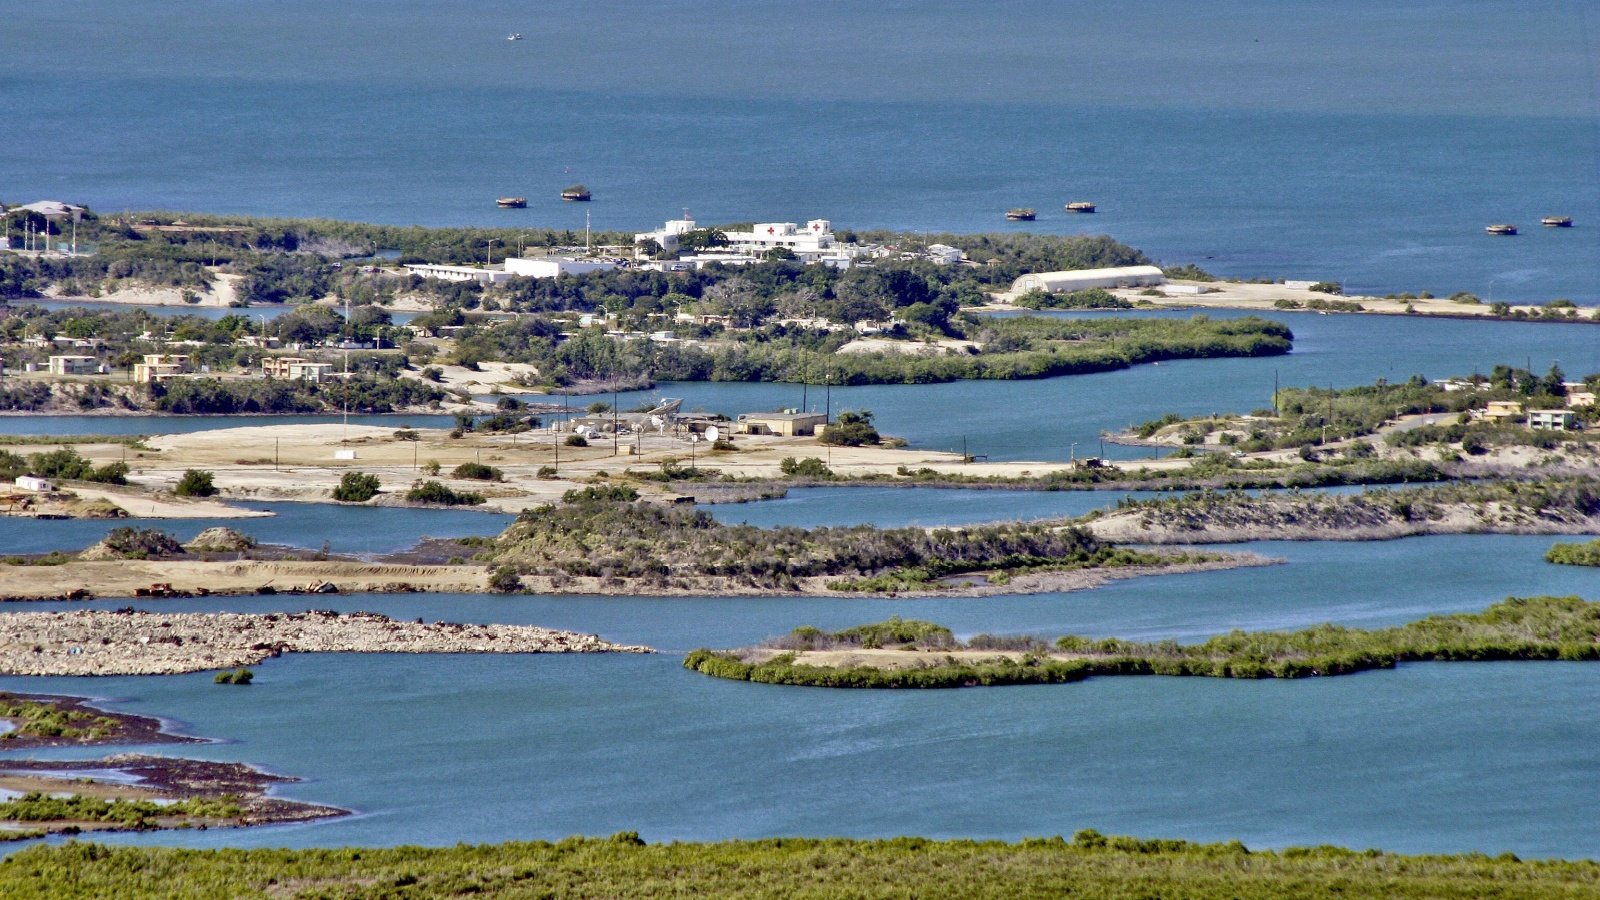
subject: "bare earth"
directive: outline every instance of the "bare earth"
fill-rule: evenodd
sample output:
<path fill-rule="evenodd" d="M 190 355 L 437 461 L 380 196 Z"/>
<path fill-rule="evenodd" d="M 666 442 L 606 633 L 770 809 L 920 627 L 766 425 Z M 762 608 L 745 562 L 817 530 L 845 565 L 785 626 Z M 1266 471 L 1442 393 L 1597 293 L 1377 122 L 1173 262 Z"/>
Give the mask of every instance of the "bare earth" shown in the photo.
<path fill-rule="evenodd" d="M 528 626 L 406 622 L 371 613 L 341 614 L 316 610 L 295 614 L 184 613 L 166 614 L 132 611 L 83 610 L 66 612 L 0 614 L 0 675 L 125 675 L 174 674 L 253 665 L 286 652 L 429 653 L 532 653 L 651 652 L 647 647 L 613 644 L 592 635 Z"/>
<path fill-rule="evenodd" d="M 488 571 L 481 566 L 375 564 L 362 562 L 278 560 L 274 561 L 112 560 L 108 561 L 74 561 L 60 565 L 8 566 L 0 571 L 0 600 L 43 600 L 64 598 L 83 588 L 98 597 L 133 597 L 137 591 L 158 583 L 170 585 L 174 592 L 222 594 L 258 594 L 264 586 L 276 592 L 307 591 L 322 583 L 333 583 L 341 592 L 380 593 L 408 592 L 479 593 L 487 590 Z"/>

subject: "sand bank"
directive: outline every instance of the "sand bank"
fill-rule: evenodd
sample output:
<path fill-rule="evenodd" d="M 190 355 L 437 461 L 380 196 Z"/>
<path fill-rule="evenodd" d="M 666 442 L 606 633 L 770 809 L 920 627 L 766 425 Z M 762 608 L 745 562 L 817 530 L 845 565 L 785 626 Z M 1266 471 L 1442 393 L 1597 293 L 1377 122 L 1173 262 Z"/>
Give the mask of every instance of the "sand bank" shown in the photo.
<path fill-rule="evenodd" d="M 0 614 L 0 675 L 127 675 L 174 674 L 248 666 L 285 653 L 339 652 L 348 653 L 551 653 L 650 652 L 648 647 L 613 644 L 593 635 L 528 626 L 406 622 L 371 613 L 342 614 L 314 610 L 296 614 L 191 613 L 167 614 L 133 611 L 80 610 L 67 612 Z"/>

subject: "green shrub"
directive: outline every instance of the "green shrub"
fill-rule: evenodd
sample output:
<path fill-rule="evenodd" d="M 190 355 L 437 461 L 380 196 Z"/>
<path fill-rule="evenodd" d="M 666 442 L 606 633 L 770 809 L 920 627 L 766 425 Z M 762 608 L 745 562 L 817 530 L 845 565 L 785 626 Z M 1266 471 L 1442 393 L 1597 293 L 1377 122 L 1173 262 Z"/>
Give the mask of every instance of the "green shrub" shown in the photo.
<path fill-rule="evenodd" d="M 207 497 L 215 495 L 217 491 L 213 483 L 213 474 L 209 471 L 190 469 L 184 472 L 174 488 L 174 493 L 179 496 L 188 497 Z"/>
<path fill-rule="evenodd" d="M 406 501 L 417 503 L 428 503 L 444 505 L 481 505 L 487 501 L 483 495 L 473 492 L 461 492 L 455 491 L 437 481 L 429 480 L 414 485 L 406 494 Z"/>
<path fill-rule="evenodd" d="M 344 473 L 339 484 L 333 492 L 334 499 L 343 502 L 359 503 L 368 501 L 379 493 L 380 481 L 376 475 L 352 471 Z"/>
<path fill-rule="evenodd" d="M 474 462 L 469 462 L 458 465 L 452 472 L 452 477 L 460 479 L 482 480 L 498 482 L 503 480 L 503 473 L 500 469 Z"/>
<path fill-rule="evenodd" d="M 241 668 L 230 671 L 222 671 L 215 674 L 213 680 L 216 684 L 239 685 L 250 685 L 253 681 L 253 672 L 247 668 Z"/>

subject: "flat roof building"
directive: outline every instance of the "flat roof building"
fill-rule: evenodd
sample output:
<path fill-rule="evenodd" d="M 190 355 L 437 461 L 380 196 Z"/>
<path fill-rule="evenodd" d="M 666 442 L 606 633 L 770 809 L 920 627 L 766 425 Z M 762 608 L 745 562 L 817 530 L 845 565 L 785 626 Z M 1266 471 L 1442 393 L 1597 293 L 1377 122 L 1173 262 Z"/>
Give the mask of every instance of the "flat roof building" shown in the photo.
<path fill-rule="evenodd" d="M 300 357 L 264 357 L 262 361 L 262 377 L 295 380 L 303 380 L 319 383 L 331 379 L 333 367 L 331 363 L 315 361 Z"/>
<path fill-rule="evenodd" d="M 826 425 L 828 419 L 824 413 L 785 412 L 747 413 L 738 415 L 735 429 L 737 433 L 754 435 L 807 436 L 815 434 L 817 427 Z"/>
<path fill-rule="evenodd" d="M 135 364 L 133 368 L 133 380 L 142 383 L 152 383 L 191 373 L 190 357 L 185 355 L 145 354 L 143 362 Z"/>
<path fill-rule="evenodd" d="M 1575 411 L 1568 409 L 1561 410 L 1533 410 L 1528 412 L 1528 426 L 1533 429 L 1546 430 L 1572 430 L 1577 424 Z"/>
<path fill-rule="evenodd" d="M 1016 279 L 1010 291 L 1014 294 L 1021 294 L 1036 290 L 1047 292 L 1069 292 L 1097 288 L 1101 289 L 1160 285 L 1165 283 L 1165 277 L 1161 269 L 1155 266 L 1130 266 L 1126 267 L 1091 269 L 1025 274 Z"/>
<path fill-rule="evenodd" d="M 484 284 L 497 284 L 515 276 L 503 269 L 490 269 L 471 266 L 432 264 L 407 264 L 404 268 L 421 277 L 456 282 L 465 282 L 474 281 Z"/>
<path fill-rule="evenodd" d="M 589 260 L 551 256 L 539 258 L 508 257 L 504 262 L 505 271 L 511 275 L 523 277 L 552 278 L 564 274 L 584 274 L 590 272 L 616 269 L 618 264 L 605 260 Z"/>
<path fill-rule="evenodd" d="M 49 357 L 48 370 L 52 375 L 85 375 L 98 374 L 99 368 L 97 359 L 93 356 L 69 355 L 53 355 Z"/>

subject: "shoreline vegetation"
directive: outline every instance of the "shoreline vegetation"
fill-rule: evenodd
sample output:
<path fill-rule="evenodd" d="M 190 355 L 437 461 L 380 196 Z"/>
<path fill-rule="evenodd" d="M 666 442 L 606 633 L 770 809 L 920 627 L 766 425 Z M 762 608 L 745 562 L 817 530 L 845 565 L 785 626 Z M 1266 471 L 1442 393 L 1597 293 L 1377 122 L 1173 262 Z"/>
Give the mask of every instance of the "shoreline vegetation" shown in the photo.
<path fill-rule="evenodd" d="M 1544 558 L 1549 562 L 1555 564 L 1600 567 L 1600 538 L 1584 543 L 1559 543 L 1552 546 Z"/>
<path fill-rule="evenodd" d="M 1173 567 L 1259 564 L 1259 560 L 1219 554 L 1143 552 L 1113 546 L 1066 522 L 1001 524 L 937 529 L 872 527 L 766 528 L 724 524 L 698 509 L 642 503 L 633 488 L 617 485 L 568 491 L 561 504 L 526 509 L 484 553 L 485 560 L 525 589 L 560 592 L 593 585 L 602 592 L 643 593 L 739 592 L 837 594 L 921 594 L 1013 591 L 1016 577 L 1066 575 L 1147 574 Z"/>
<path fill-rule="evenodd" d="M 72 843 L 28 847 L 0 862 L 0 888 L 11 897 L 80 900 L 114 894 L 129 900 L 183 896 L 273 897 L 292 891 L 342 896 L 620 897 L 692 896 L 758 898 L 904 896 L 1041 898 L 1070 896 L 1125 900 L 1165 897 L 1271 900 L 1289 896 L 1318 900 L 1349 897 L 1444 898 L 1494 897 L 1513 900 L 1595 896 L 1600 890 L 1600 865 L 1592 861 L 1522 860 L 1511 854 L 1409 855 L 1322 846 L 1253 851 L 1239 842 L 1207 843 L 1111 836 L 1085 829 L 1071 837 L 1032 838 L 1013 843 L 989 840 L 798 838 L 647 844 L 633 831 L 602 838 L 429 848 L 257 849 L 202 850 Z"/>
<path fill-rule="evenodd" d="M 1385 540 L 1422 534 L 1600 534 L 1600 484 L 1588 476 L 1527 481 L 1468 482 L 1400 489 L 1375 489 L 1356 494 L 1291 493 L 1255 496 L 1237 491 L 1203 491 L 1175 497 L 1119 500 L 1117 509 L 1088 516 L 1083 526 L 1109 541 L 1157 544 L 1206 544 L 1269 540 Z"/>
<path fill-rule="evenodd" d="M 1509 598 L 1480 613 L 1437 615 L 1399 627 L 1365 630 L 1325 624 L 1293 632 L 1230 632 L 1190 646 L 1171 641 L 1144 643 L 1107 638 L 980 635 L 960 643 L 949 629 L 929 622 L 895 619 L 831 633 L 806 626 L 755 648 L 738 651 L 693 650 L 685 659 L 684 667 L 714 677 L 768 684 L 842 688 L 933 688 L 1072 683 L 1095 677 L 1139 675 L 1190 676 L 1247 679 L 1289 679 L 1350 674 L 1409 662 L 1538 660 L 1589 661 L 1600 659 L 1600 605 L 1574 597 Z"/>
<path fill-rule="evenodd" d="M 22 841 L 47 836 L 107 832 L 232 828 L 314 821 L 349 815 L 348 810 L 273 797 L 270 792 L 276 785 L 299 782 L 298 778 L 271 774 L 243 764 L 130 754 L 120 754 L 97 760 L 0 760 L 0 789 L 11 793 L 0 804 L 0 841 Z M 0 889 L 8 874 L 4 863 L 0 863 Z M 59 884 L 49 895 L 62 896 Z"/>
<path fill-rule="evenodd" d="M 199 743 L 200 739 L 167 732 L 159 719 L 101 709 L 86 697 L 0 692 L 0 720 L 11 722 L 12 730 L 0 733 L 0 750 L 12 751 L 44 747 L 120 744 Z"/>

